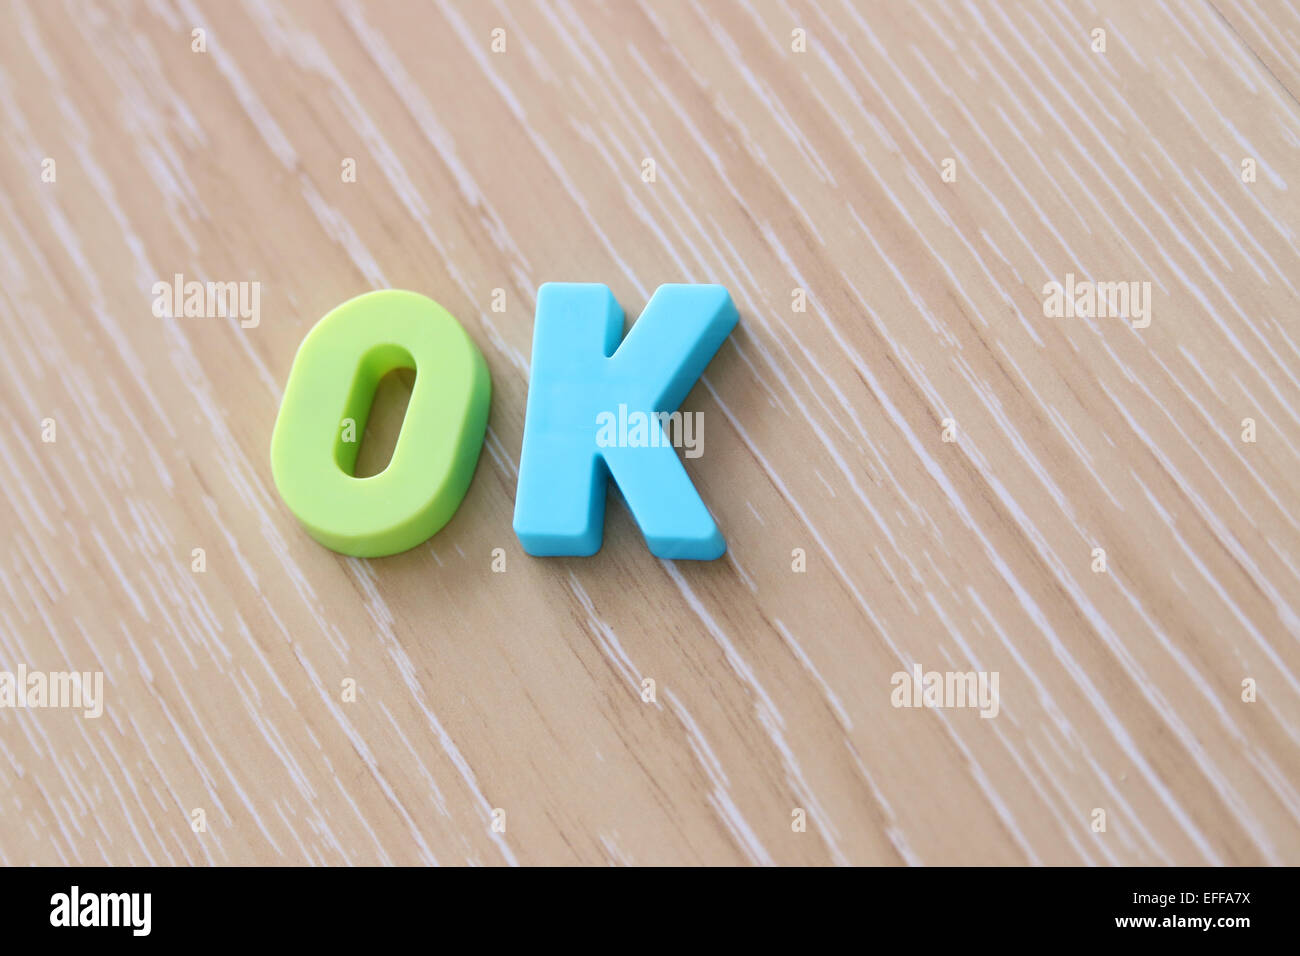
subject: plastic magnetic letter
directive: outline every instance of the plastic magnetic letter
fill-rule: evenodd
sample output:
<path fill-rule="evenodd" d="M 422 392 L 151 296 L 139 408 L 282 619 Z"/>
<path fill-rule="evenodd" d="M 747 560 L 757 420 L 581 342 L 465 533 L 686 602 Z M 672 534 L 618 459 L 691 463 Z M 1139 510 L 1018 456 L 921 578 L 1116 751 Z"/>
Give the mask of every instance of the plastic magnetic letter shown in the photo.
<path fill-rule="evenodd" d="M 617 484 L 652 553 L 661 558 L 711 560 L 726 552 L 724 538 L 684 469 L 664 427 L 666 415 L 675 411 L 739 319 L 727 290 L 719 285 L 661 284 L 622 343 L 623 311 L 604 284 L 546 283 L 539 289 L 523 441 L 513 526 L 524 550 L 533 555 L 592 555 L 601 548 L 608 478 Z M 623 426 L 640 414 L 641 432 Z M 602 433 L 600 422 L 619 424 Z"/>
<path fill-rule="evenodd" d="M 482 354 L 455 318 L 430 298 L 408 291 L 386 290 L 359 295 L 330 311 L 308 332 L 294 359 L 272 436 L 271 457 L 273 479 L 283 500 L 314 539 L 332 550 L 361 558 L 389 555 L 417 546 L 442 528 L 456 512 L 470 483 L 484 439 L 491 390 L 490 375 Z M 396 368 L 414 368 L 416 377 L 401 430 L 386 470 L 364 479 L 353 476 L 358 450 L 379 380 Z"/>

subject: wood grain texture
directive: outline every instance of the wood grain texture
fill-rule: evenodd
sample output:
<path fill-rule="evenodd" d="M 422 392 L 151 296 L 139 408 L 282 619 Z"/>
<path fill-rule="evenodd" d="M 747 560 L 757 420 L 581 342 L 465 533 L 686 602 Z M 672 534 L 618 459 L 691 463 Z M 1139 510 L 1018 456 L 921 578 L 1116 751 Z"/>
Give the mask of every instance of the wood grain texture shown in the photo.
<path fill-rule="evenodd" d="M 1300 10 L 1281 0 L 1203 3 L 927 2 L 379 3 L 154 1 L 135 4 L 13 3 L 0 16 L 0 529 L 0 669 L 102 670 L 107 701 L 99 720 L 56 709 L 0 709 L 0 862 L 118 864 L 1071 864 L 1300 863 L 1300 200 Z M 594 559 L 529 559 L 511 533 L 536 288 L 550 280 L 607 282 L 633 320 L 660 282 L 720 282 L 733 293 L 742 322 L 683 406 L 705 416 L 705 453 L 686 467 L 730 543 L 726 559 L 706 564 L 654 560 L 622 505 L 610 504 L 604 548 Z M 270 478 L 268 442 L 295 347 L 319 316 L 358 292 L 391 286 L 428 294 L 456 315 L 483 349 L 495 384 L 487 442 L 468 496 L 452 523 L 421 548 L 384 560 L 345 559 L 312 542 L 280 502 Z M 912 667 L 1000 673 L 1000 713 L 892 707 L 890 676 Z M 1152 323 L 1044 316 L 1044 285 L 1065 276 L 1152 283 Z M 151 287 L 177 273 L 200 281 L 259 281 L 261 320 L 155 317 Z"/>

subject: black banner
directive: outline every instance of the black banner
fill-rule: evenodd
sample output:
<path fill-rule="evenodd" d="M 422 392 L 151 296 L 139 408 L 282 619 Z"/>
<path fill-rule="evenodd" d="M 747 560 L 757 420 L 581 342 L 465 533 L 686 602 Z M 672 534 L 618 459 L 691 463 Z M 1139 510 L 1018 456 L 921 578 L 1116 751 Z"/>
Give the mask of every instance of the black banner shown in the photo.
<path fill-rule="evenodd" d="M 0 869 L 0 910 L 7 942 L 148 943 L 288 941 L 298 944 L 372 943 L 391 935 L 462 947 L 469 931 L 475 945 L 522 933 L 537 944 L 580 936 L 654 948 L 707 938 L 729 943 L 786 929 L 807 941 L 897 944 L 903 940 L 980 945 L 1010 941 L 1124 939 L 1146 946 L 1203 942 L 1220 948 L 1272 939 L 1289 923 L 1285 910 L 1295 883 L 1293 871 L 1261 869 L 828 869 L 793 872 L 764 870 L 627 870 L 609 873 L 570 869 L 545 875 L 481 870 L 343 869 L 50 869 Z"/>

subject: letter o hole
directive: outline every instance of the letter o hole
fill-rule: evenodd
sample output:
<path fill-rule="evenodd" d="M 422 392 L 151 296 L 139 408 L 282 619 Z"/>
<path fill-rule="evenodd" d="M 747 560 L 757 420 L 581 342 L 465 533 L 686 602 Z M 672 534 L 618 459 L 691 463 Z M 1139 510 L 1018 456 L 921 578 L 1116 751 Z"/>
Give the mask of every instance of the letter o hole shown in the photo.
<path fill-rule="evenodd" d="M 368 293 L 347 301 L 324 316 L 306 336 L 295 357 L 272 436 L 271 460 L 274 483 L 286 504 L 314 539 L 335 551 L 358 557 L 377 557 L 401 552 L 422 543 L 444 526 L 455 513 L 471 481 L 484 438 L 491 392 L 490 375 L 481 353 L 454 317 L 430 298 L 407 291 L 387 290 Z M 388 373 L 404 367 L 416 372 L 406 414 L 388 465 L 381 473 L 358 479 L 353 470 L 378 383 Z M 355 422 L 345 441 L 344 421 Z"/>

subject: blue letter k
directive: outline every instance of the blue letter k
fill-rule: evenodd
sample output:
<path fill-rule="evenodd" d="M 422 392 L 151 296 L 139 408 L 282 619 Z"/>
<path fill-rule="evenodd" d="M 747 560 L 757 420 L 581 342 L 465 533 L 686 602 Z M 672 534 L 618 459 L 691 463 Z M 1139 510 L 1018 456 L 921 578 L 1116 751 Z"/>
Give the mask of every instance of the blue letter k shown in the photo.
<path fill-rule="evenodd" d="M 601 548 L 607 480 L 616 481 L 653 555 L 668 559 L 718 559 L 725 551 L 725 541 L 681 463 L 657 414 L 674 412 L 739 319 L 728 292 L 719 285 L 662 284 L 620 346 L 624 312 L 604 284 L 546 283 L 539 289 L 524 434 L 513 527 L 525 551 L 534 555 L 592 555 Z"/>

